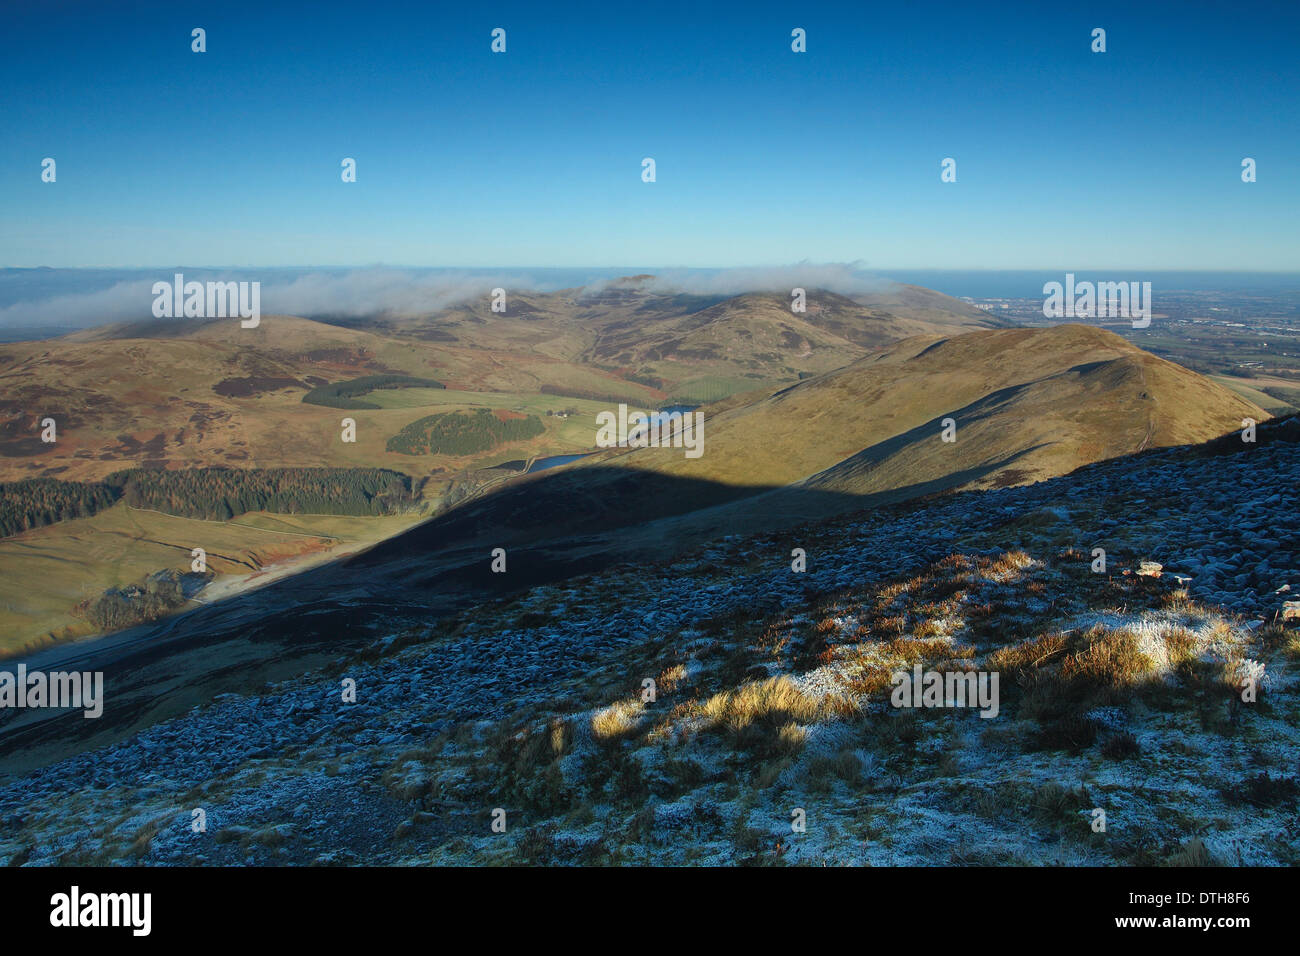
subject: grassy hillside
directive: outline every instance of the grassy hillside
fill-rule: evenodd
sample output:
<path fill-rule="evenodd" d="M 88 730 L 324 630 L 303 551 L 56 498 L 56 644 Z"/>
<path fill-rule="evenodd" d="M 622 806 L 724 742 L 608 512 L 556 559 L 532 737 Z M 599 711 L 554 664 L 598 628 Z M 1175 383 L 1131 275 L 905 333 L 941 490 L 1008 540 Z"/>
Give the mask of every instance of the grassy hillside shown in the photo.
<path fill-rule="evenodd" d="M 601 393 L 611 392 L 608 382 L 634 385 L 652 383 L 650 399 L 712 400 L 764 384 L 796 381 L 801 373 L 819 373 L 841 366 L 872 349 L 916 334 L 960 332 L 999 324 L 989 314 L 945 295 L 913 286 L 890 285 L 870 295 L 851 298 L 823 290 L 808 288 L 805 313 L 792 312 L 790 292 L 758 292 L 732 296 L 689 294 L 668 290 L 651 276 L 635 276 L 593 288 L 509 295 L 505 313 L 492 313 L 486 300 L 467 303 L 428 317 L 380 320 L 367 326 L 387 334 L 489 350 L 521 350 L 601 372 L 609 378 Z"/>
<path fill-rule="evenodd" d="M 1214 384 L 1093 328 L 999 329 L 988 314 L 928 290 L 898 285 L 856 299 L 810 289 L 805 313 L 792 313 L 784 293 L 708 296 L 660 292 L 638 278 L 597 290 L 513 295 L 503 316 L 476 302 L 426 317 L 347 328 L 285 316 L 265 316 L 257 329 L 242 329 L 238 322 L 173 320 L 96 329 L 57 340 L 0 345 L 0 482 L 39 478 L 94 482 L 128 467 L 173 472 L 202 468 L 382 468 L 400 472 L 444 503 L 490 492 L 516 476 L 490 470 L 504 461 L 591 450 L 597 414 L 620 401 L 645 410 L 675 401 L 710 401 L 703 458 L 687 460 L 679 450 L 610 451 L 593 456 L 590 463 L 614 465 L 595 476 L 576 465 L 551 502 L 541 490 L 467 510 L 465 521 L 566 521 L 580 511 L 597 531 L 613 524 L 612 509 L 640 508 L 688 521 L 733 520 L 738 511 L 705 513 L 747 491 L 799 484 L 826 494 L 802 497 L 836 507 L 861 495 L 900 497 L 948 488 L 1024 482 L 1141 448 L 1206 439 L 1266 413 Z M 78 601 L 170 566 L 160 558 L 188 555 L 190 532 L 178 536 L 116 506 L 95 517 L 27 532 L 0 548 L 10 618 L 0 620 L 17 643 L 86 633 L 67 613 Z M 530 426 L 483 442 L 433 441 L 429 429 L 440 423 L 474 421 L 488 413 Z M 217 547 L 240 567 L 256 567 L 263 544 L 242 519 L 238 538 Z M 286 534 L 265 533 L 296 554 L 327 550 L 328 524 Z M 312 393 L 377 407 L 339 409 L 303 402 Z M 956 444 L 939 442 L 940 419 L 951 416 L 959 423 Z M 425 422 L 419 442 L 389 442 L 416 422 Z M 57 420 L 57 443 L 40 442 L 41 420 Z M 342 419 L 355 421 L 356 442 L 342 441 Z M 672 487 L 671 508 L 650 501 Z M 375 382 L 403 385 L 357 393 Z"/>
<path fill-rule="evenodd" d="M 316 559 L 383 538 L 419 520 L 417 516 L 370 517 L 276 516 L 254 513 L 226 522 L 183 518 L 132 509 L 120 503 L 94 517 L 69 521 L 0 540 L 0 657 L 53 642 L 89 636 L 96 630 L 72 609 L 109 588 L 126 587 L 161 569 L 190 570 L 192 548 L 202 547 L 217 578 L 198 599 L 209 600 L 230 590 L 233 584 L 254 579 L 269 566 L 292 561 L 304 567 Z"/>
<path fill-rule="evenodd" d="M 385 450 L 385 441 L 412 420 L 411 407 L 434 413 L 480 405 L 480 392 L 492 392 L 492 406 L 543 416 L 547 431 L 519 452 L 523 456 L 573 450 L 590 442 L 575 435 L 569 419 L 545 417 L 545 412 L 580 404 L 562 394 L 570 389 L 612 391 L 639 405 L 655 405 L 653 391 L 639 384 L 622 387 L 614 377 L 540 357 L 448 351 L 295 319 L 268 316 L 256 330 L 216 330 L 210 324 L 192 323 L 187 335 L 152 339 L 76 339 L 0 346 L 0 481 L 42 477 L 92 481 L 126 467 L 388 467 L 417 477 L 468 464 L 448 459 L 414 460 Z M 368 376 L 402 374 L 455 387 L 371 391 L 363 400 L 375 408 L 338 409 L 303 403 L 303 397 L 327 383 L 351 382 Z M 57 422 L 57 442 L 40 442 L 41 421 L 48 416 Z M 356 421 L 356 443 L 343 443 L 341 423 L 346 416 Z M 541 395 L 541 386 L 550 383 L 561 395 Z M 293 351 L 281 350 L 292 339 Z"/>
<path fill-rule="evenodd" d="M 653 407 L 672 402 L 700 403 L 787 384 L 835 369 L 908 335 L 986 327 L 993 321 L 988 315 L 940 294 L 899 285 L 861 302 L 812 288 L 805 313 L 792 313 L 788 295 L 695 296 L 654 291 L 644 278 L 598 290 L 511 294 L 505 314 L 491 312 L 486 299 L 413 319 L 361 322 L 345 327 L 288 316 L 266 315 L 254 330 L 232 320 L 159 320 L 102 327 L 51 340 L 0 345 L 0 481 L 45 477 L 91 481 L 123 467 L 178 468 L 205 466 L 389 467 L 417 477 L 474 465 L 450 456 L 416 461 L 386 449 L 386 440 L 412 419 L 389 411 L 416 392 L 427 415 L 484 404 L 466 395 L 487 392 L 512 396 L 497 406 L 527 414 L 571 406 L 574 401 Z M 590 445 L 563 419 L 555 419 L 517 455 L 561 453 Z M 344 415 L 357 420 L 357 443 L 339 440 Z M 42 421 L 48 417 L 57 423 L 57 442 L 41 442 Z M 401 383 L 398 389 L 368 389 L 382 383 Z"/>
<path fill-rule="evenodd" d="M 1064 473 L 1083 464 L 1152 447 L 1203 441 L 1240 427 L 1242 418 L 1267 419 L 1266 412 L 1205 378 L 1141 351 L 1110 332 L 1073 324 L 1054 328 L 980 331 L 958 336 L 913 338 L 833 372 L 777 392 L 758 402 L 728 408 L 706 419 L 704 455 L 692 461 L 677 449 L 646 449 L 605 453 L 600 462 L 741 486 L 781 486 L 806 479 L 818 488 L 856 494 L 911 493 L 1026 482 Z M 941 442 L 942 421 L 950 416 L 957 423 L 956 442 Z"/>

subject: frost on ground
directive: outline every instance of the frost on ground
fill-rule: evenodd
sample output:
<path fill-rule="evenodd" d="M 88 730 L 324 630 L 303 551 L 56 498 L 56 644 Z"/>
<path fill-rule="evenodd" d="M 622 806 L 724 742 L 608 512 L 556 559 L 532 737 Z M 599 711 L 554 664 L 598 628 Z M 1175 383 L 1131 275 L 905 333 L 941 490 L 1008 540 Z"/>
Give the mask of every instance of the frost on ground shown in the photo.
<path fill-rule="evenodd" d="M 622 568 L 548 587 L 384 640 L 328 669 L 248 696 L 230 695 L 120 743 L 5 782 L 0 791 L 0 850 L 12 863 L 787 864 L 1300 864 L 1297 775 L 1300 633 L 1273 621 L 1283 599 L 1295 596 L 1300 446 L 1292 439 L 1233 453 L 1164 452 L 1098 465 L 1036 486 L 948 496 L 832 520 L 791 535 L 724 539 L 664 567 Z M 891 675 L 920 665 L 925 671 L 998 673 L 999 711 L 986 719 L 974 708 L 898 708 L 891 704 Z M 807 572 L 791 571 L 792 548 L 807 549 Z M 1095 547 L 1107 549 L 1107 570 L 1094 571 Z M 356 703 L 343 701 L 344 679 L 356 681 Z"/>

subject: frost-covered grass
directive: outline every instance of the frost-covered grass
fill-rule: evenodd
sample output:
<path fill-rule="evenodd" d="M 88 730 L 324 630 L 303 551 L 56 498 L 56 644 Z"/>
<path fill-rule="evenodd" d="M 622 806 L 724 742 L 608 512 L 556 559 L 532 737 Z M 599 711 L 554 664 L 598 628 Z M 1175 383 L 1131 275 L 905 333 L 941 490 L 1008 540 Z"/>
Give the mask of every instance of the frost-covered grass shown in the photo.
<path fill-rule="evenodd" d="M 631 692 L 590 708 L 552 712 L 482 729 L 453 752 L 432 750 L 420 763 L 449 800 L 500 802 L 512 817 L 515 837 L 483 833 L 428 849 L 438 862 L 628 863 L 1126 863 L 1297 862 L 1296 832 L 1279 842 L 1267 840 L 1295 809 L 1295 785 L 1282 761 L 1294 740 L 1294 677 L 1285 667 L 1292 639 L 1283 632 L 1253 633 L 1241 623 L 1183 597 L 1169 601 L 1170 585 L 1131 575 L 1081 575 L 1070 552 L 1041 558 L 1014 552 L 990 557 L 953 555 L 922 573 L 817 599 L 764 618 L 724 616 L 678 639 L 686 658 L 661 675 L 653 702 Z M 889 705 L 889 673 L 912 666 L 996 671 L 1001 675 L 1002 713 L 990 721 L 960 710 L 899 710 Z M 1255 703 L 1241 704 L 1239 680 L 1262 677 Z M 1277 764 L 1273 776 L 1250 776 L 1244 768 Z M 808 820 L 802 833 L 789 826 L 798 809 Z M 1095 830 L 1096 811 L 1105 811 L 1106 831 Z"/>

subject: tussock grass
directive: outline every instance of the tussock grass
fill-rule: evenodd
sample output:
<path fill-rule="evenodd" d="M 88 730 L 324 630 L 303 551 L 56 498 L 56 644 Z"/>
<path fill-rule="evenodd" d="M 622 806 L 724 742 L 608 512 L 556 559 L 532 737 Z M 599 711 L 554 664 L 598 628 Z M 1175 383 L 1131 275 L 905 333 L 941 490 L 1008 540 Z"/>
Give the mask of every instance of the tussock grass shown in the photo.
<path fill-rule="evenodd" d="M 1084 789 L 1080 787 L 1069 789 L 1056 782 L 1048 782 L 1038 787 L 1033 793 L 1030 800 L 1030 812 L 1040 820 L 1054 822 L 1073 821 L 1080 810 L 1088 809 L 1090 802 Z"/>
<path fill-rule="evenodd" d="M 818 755 L 810 757 L 802 766 L 805 781 L 809 788 L 817 792 L 827 792 L 832 789 L 836 781 L 842 781 L 851 785 L 859 783 L 862 778 L 862 763 L 854 751 L 846 748 L 832 755 Z"/>
<path fill-rule="evenodd" d="M 136 858 L 140 858 L 148 854 L 151 848 L 152 841 L 161 828 L 162 820 L 156 819 L 141 827 L 136 833 L 128 851 L 130 855 Z"/>
<path fill-rule="evenodd" d="M 933 638 L 941 636 L 943 632 L 942 628 L 935 619 L 931 617 L 927 617 L 918 622 L 912 629 L 913 635 L 918 638 Z"/>
<path fill-rule="evenodd" d="M 1132 733 L 1124 731 L 1112 735 L 1106 740 L 1101 749 L 1104 756 L 1113 760 L 1121 760 L 1134 758 L 1140 755 L 1141 751 L 1140 745 Z"/>
<path fill-rule="evenodd" d="M 1192 829 L 1185 822 L 1101 848 L 1084 812 L 1094 806 L 1083 786 L 1068 786 L 1100 770 L 1110 776 L 1165 772 L 1166 757 L 1183 767 L 1207 759 L 1175 736 L 1150 735 L 1150 709 L 1223 721 L 1228 675 L 1246 652 L 1245 639 L 1259 637 L 1270 669 L 1287 673 L 1277 656 L 1298 641 L 1292 632 L 1246 634 L 1217 613 L 1190 602 L 1184 615 L 1159 608 L 1169 582 L 1091 574 L 1083 549 L 1059 556 L 1070 568 L 1013 549 L 987 558 L 952 554 L 919 574 L 815 594 L 773 613 L 728 608 L 641 656 L 627 656 L 581 701 L 557 693 L 524 714 L 480 725 L 473 739 L 407 755 L 417 764 L 391 774 L 391 789 L 427 804 L 432 780 L 443 779 L 447 798 L 520 808 L 539 829 L 513 857 L 549 863 L 574 863 L 599 832 L 604 842 L 591 851 L 604 863 L 644 862 L 671 841 L 677 816 L 653 813 L 661 801 L 724 809 L 716 824 L 691 816 L 698 848 L 682 850 L 686 860 L 731 851 L 740 863 L 777 863 L 788 849 L 759 814 L 775 805 L 766 795 L 851 793 L 868 806 L 923 785 L 963 795 L 959 807 L 972 817 L 1049 829 L 1075 844 L 1068 851 L 1160 865 Z M 898 712 L 887 704 L 893 673 L 918 665 L 929 669 L 999 671 L 1005 719 L 995 727 L 942 713 Z M 1276 775 L 1263 781 L 1237 780 L 1226 802 L 1284 808 L 1298 799 L 1292 783 Z M 979 781 L 990 758 L 1051 769 L 994 784 Z M 654 675 L 660 699 L 651 705 L 628 693 L 627 674 Z M 959 862 L 980 861 L 989 851 L 977 839 L 953 854 Z M 1092 748 L 1082 761 L 1027 753 L 1053 749 L 1077 755 Z M 824 690 L 831 681 L 843 683 L 843 694 Z M 561 829 L 547 836 L 547 818 Z"/>
<path fill-rule="evenodd" d="M 1229 803 L 1242 804 L 1263 808 L 1295 805 L 1300 794 L 1300 785 L 1295 778 L 1283 776 L 1273 777 L 1266 770 L 1221 790 L 1222 795 Z"/>
<path fill-rule="evenodd" d="M 1152 672 L 1155 665 L 1151 658 L 1141 651 L 1137 637 L 1128 631 L 1110 631 L 1095 627 L 1085 638 L 1087 646 L 1067 657 L 1062 663 L 1061 674 L 1066 681 L 1100 689 L 1112 690 L 1133 687 Z"/>
<path fill-rule="evenodd" d="M 875 624 L 875 629 L 884 634 L 900 636 L 906 632 L 907 628 L 907 619 L 905 615 L 892 615 L 879 619 Z"/>
<path fill-rule="evenodd" d="M 802 750 L 806 743 L 808 735 L 807 727 L 792 721 L 780 727 L 777 737 L 777 748 L 785 754 L 790 755 L 795 754 Z"/>
<path fill-rule="evenodd" d="M 1027 569 L 1035 563 L 1033 557 L 1021 550 L 1011 550 L 993 559 L 980 558 L 978 562 L 979 569 L 990 577 L 996 580 L 1003 580 L 1016 577 L 1018 573 Z"/>
<path fill-rule="evenodd" d="M 1218 861 L 1213 858 L 1208 849 L 1199 837 L 1193 837 L 1176 852 L 1167 859 L 1166 865 L 1172 867 L 1203 867 L 1220 865 Z"/>
<path fill-rule="evenodd" d="M 816 633 L 829 637 L 835 635 L 839 629 L 839 625 L 834 616 L 828 616 L 820 621 L 815 628 Z"/>
<path fill-rule="evenodd" d="M 609 742 L 621 741 L 632 735 L 639 728 L 645 709 L 642 701 L 638 698 L 617 702 L 597 712 L 592 718 L 591 724 L 593 735 L 599 740 Z"/>
<path fill-rule="evenodd" d="M 683 664 L 677 664 L 664 669 L 656 679 L 656 686 L 659 691 L 665 693 L 673 693 L 677 691 L 685 680 L 688 672 Z"/>
<path fill-rule="evenodd" d="M 783 675 L 758 682 L 748 683 L 734 690 L 716 694 L 703 704 L 702 715 L 709 725 L 722 725 L 737 733 L 755 722 L 777 722 L 784 724 L 792 720 L 802 723 L 810 723 L 823 719 L 829 711 L 823 701 L 802 691 L 787 677 Z"/>
<path fill-rule="evenodd" d="M 897 668 L 884 663 L 863 663 L 854 675 L 846 679 L 847 686 L 850 693 L 864 697 L 870 697 L 888 691 L 892 685 L 891 677 Z"/>
<path fill-rule="evenodd" d="M 1060 632 L 1050 632 L 1019 643 L 998 649 L 989 655 L 986 661 L 988 669 L 1007 675 L 1010 679 L 1018 679 L 1022 674 L 1059 659 L 1068 647 L 1068 638 Z"/>
<path fill-rule="evenodd" d="M 974 648 L 967 646 L 954 646 L 947 638 L 930 638 L 918 639 L 896 638 L 881 645 L 880 652 L 901 664 L 911 664 L 945 658 L 958 658 L 969 657 L 975 653 Z"/>

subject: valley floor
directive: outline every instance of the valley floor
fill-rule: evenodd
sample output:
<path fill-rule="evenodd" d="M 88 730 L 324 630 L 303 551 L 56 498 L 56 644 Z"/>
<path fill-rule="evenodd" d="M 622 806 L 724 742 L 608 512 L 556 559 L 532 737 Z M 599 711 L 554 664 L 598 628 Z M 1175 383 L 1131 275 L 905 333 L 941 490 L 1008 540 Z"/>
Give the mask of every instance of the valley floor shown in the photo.
<path fill-rule="evenodd" d="M 617 569 L 543 588 L 385 639 L 320 671 L 249 695 L 230 695 L 115 744 L 6 781 L 0 789 L 0 852 L 13 863 L 270 864 L 1201 864 L 1299 864 L 1300 636 L 1273 623 L 1276 610 L 1300 588 L 1300 447 L 1291 424 L 1286 438 L 1209 453 L 1177 448 L 1104 463 L 1032 486 L 946 496 L 832 520 L 791 534 L 725 539 L 666 566 Z M 898 709 L 890 704 L 890 674 L 914 667 L 999 673 L 999 713 L 985 719 L 972 709 Z M 1135 573 L 1144 559 L 1164 564 L 1162 577 Z M 1243 679 L 1255 679 L 1257 699 L 1239 703 Z M 807 571 L 792 571 L 792 549 L 806 549 Z M 1107 571 L 1094 573 L 1095 547 L 1107 550 Z M 642 701 L 646 678 L 655 681 L 655 701 Z M 343 700 L 346 682 L 355 681 L 356 703 Z"/>
<path fill-rule="evenodd" d="M 97 629 L 78 610 L 79 603 L 96 598 L 107 589 L 136 585 L 150 574 L 166 568 L 191 569 L 191 548 L 203 546 L 216 577 L 186 607 L 221 600 L 367 547 L 422 520 L 424 515 L 404 514 L 385 516 L 289 515 L 251 512 L 225 522 L 182 517 L 134 508 L 119 503 L 95 516 L 64 521 L 0 539 L 0 656 L 9 656 L 61 643 L 93 637 Z"/>

